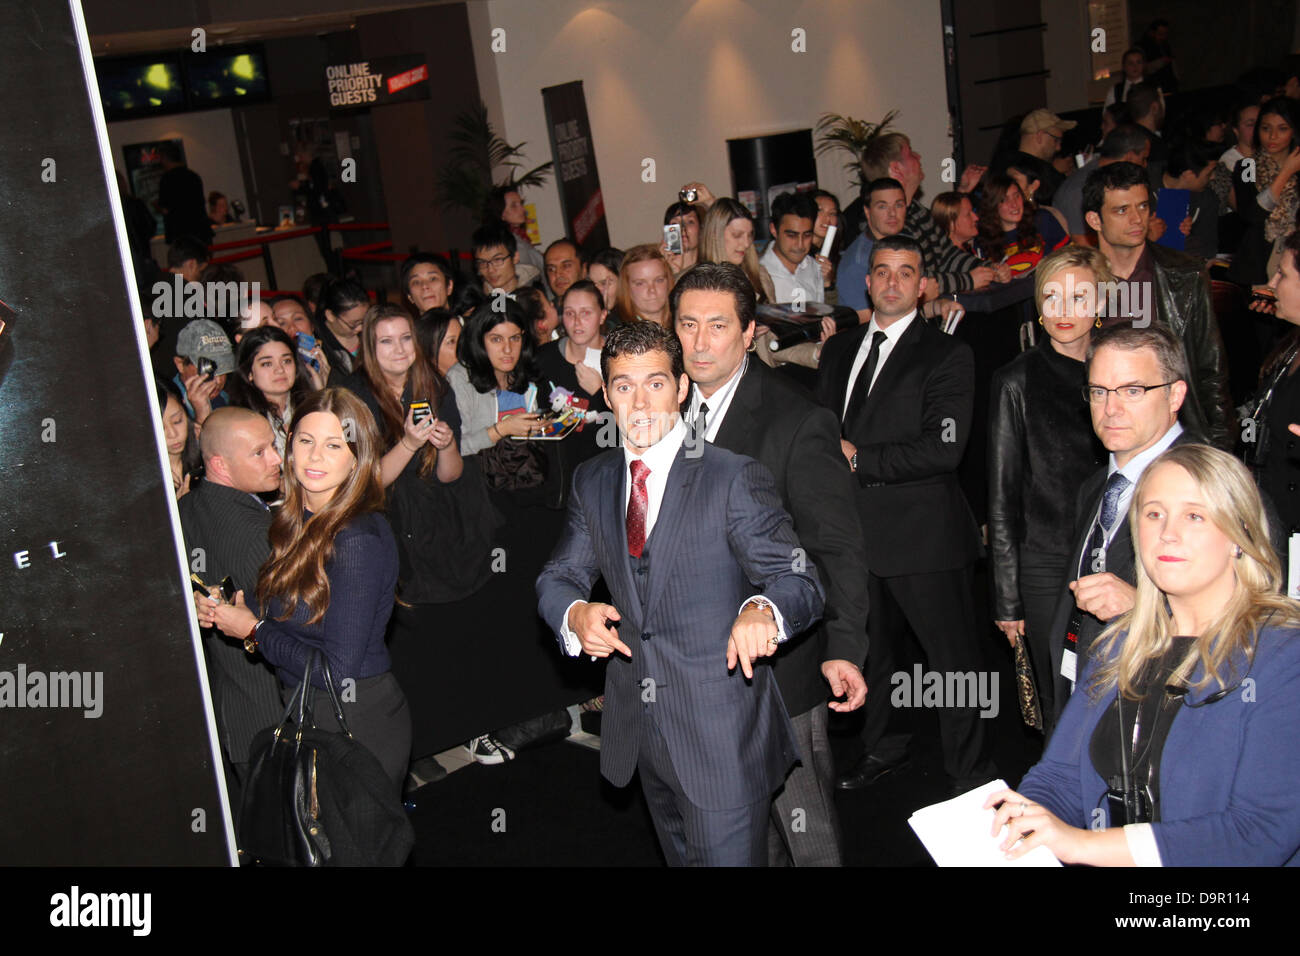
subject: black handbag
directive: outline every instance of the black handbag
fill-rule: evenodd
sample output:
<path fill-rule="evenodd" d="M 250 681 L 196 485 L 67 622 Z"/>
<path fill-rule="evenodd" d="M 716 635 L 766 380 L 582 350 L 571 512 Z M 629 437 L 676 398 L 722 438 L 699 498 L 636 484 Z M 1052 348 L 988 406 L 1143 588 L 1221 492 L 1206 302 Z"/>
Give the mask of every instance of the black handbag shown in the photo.
<path fill-rule="evenodd" d="M 545 484 L 548 477 L 548 463 L 546 453 L 534 442 L 503 437 L 493 445 L 478 453 L 484 476 L 490 488 L 499 491 L 513 491 L 535 488 Z"/>
<path fill-rule="evenodd" d="M 280 724 L 262 731 L 253 739 L 250 775 L 241 804 L 238 831 L 241 854 L 260 864 L 284 866 L 401 866 L 414 846 L 414 830 L 386 772 L 372 752 L 354 739 L 347 726 L 326 657 L 314 649 L 309 655 L 302 683 L 292 695 Z M 323 731 L 314 725 L 315 688 L 310 681 L 318 661 L 341 732 Z"/>

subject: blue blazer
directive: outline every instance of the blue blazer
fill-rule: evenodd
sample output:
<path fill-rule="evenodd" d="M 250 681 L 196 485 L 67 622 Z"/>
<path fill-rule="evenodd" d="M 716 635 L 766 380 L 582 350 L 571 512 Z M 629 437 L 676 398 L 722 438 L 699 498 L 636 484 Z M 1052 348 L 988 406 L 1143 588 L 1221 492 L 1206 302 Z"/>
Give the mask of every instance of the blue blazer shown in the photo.
<path fill-rule="evenodd" d="M 590 597 L 592 584 L 602 573 L 621 617 L 620 638 L 632 651 L 630 660 L 613 654 L 607 666 L 601 754 L 602 774 L 616 786 L 627 785 L 637 765 L 642 717 L 652 710 L 686 796 L 695 805 L 708 810 L 732 809 L 769 799 L 799 756 L 793 731 L 770 667 L 760 661 L 750 682 L 738 667 L 728 674 L 725 655 L 731 629 L 744 599 L 760 592 L 781 610 L 789 639 L 813 625 L 823 609 L 823 591 L 812 562 L 798 560 L 798 543 L 769 472 L 755 461 L 706 443 L 682 448 L 670 469 L 659 515 L 646 545 L 650 560 L 645 603 L 639 599 L 626 538 L 624 487 L 628 471 L 621 448 L 602 453 L 575 471 L 565 530 L 537 581 L 540 615 L 557 633 L 570 603 Z"/>
<path fill-rule="evenodd" d="M 1300 678 L 1300 630 L 1268 626 L 1260 632 L 1254 663 L 1248 670 L 1244 659 L 1236 661 L 1236 676 L 1243 684 L 1222 700 L 1200 707 L 1182 706 L 1170 729 L 1159 768 L 1162 821 L 1151 825 L 1164 866 L 1297 865 L 1300 861 Z M 1104 793 L 1108 787 L 1093 766 L 1088 751 L 1095 726 L 1117 695 L 1114 689 L 1094 703 L 1086 691 L 1089 679 L 1100 664 L 1091 654 L 1041 761 L 1028 772 L 1017 792 L 1047 807 L 1065 823 L 1088 828 L 1099 806 L 1110 824 Z M 1217 683 L 1189 695 L 1188 703 L 1201 702 L 1218 690 Z M 1198 666 L 1191 681 L 1197 682 L 1203 673 Z"/>

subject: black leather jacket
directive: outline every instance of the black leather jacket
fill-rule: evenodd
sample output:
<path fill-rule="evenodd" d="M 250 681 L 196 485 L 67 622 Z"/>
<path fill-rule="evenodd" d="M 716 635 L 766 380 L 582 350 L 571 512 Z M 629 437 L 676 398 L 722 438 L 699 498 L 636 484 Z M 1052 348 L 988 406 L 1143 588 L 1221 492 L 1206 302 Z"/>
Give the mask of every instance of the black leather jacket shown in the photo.
<path fill-rule="evenodd" d="M 1042 334 L 1038 346 L 1025 352 L 993 374 L 989 426 L 989 553 L 995 620 L 1022 620 L 1025 614 L 1020 592 L 1020 548 L 1040 553 L 1066 555 L 1071 549 L 1075 499 L 1080 485 L 1106 458 L 1092 428 L 1090 413 L 1081 393 L 1086 381 L 1085 364 L 1056 352 L 1047 336 Z"/>
<path fill-rule="evenodd" d="M 1221 449 L 1231 452 L 1234 445 L 1229 433 L 1231 424 L 1222 341 L 1211 303 L 1208 277 L 1201 261 L 1184 253 L 1152 243 L 1147 243 L 1153 259 L 1157 319 L 1169 327 L 1182 344 L 1190 374 L 1189 390 L 1180 417 L 1187 427 L 1207 437 L 1210 443 Z"/>

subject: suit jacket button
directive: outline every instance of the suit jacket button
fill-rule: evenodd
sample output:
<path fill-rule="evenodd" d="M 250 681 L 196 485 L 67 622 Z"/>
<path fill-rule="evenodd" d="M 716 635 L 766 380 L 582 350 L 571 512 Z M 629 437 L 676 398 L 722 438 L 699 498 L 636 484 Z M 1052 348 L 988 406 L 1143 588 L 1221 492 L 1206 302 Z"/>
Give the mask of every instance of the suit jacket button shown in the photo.
<path fill-rule="evenodd" d="M 1288 492 L 1295 492 L 1297 489 L 1297 483 L 1293 482 L 1289 482 L 1287 488 Z"/>
<path fill-rule="evenodd" d="M 647 641 L 651 639 L 652 635 L 650 632 L 643 632 L 641 635 L 641 641 Z"/>

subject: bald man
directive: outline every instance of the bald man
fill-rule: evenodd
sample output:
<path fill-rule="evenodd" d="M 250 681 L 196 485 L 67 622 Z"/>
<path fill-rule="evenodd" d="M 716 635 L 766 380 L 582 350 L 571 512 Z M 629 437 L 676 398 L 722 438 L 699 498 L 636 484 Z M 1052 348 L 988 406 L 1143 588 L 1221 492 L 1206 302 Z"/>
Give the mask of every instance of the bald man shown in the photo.
<path fill-rule="evenodd" d="M 214 410 L 206 420 L 199 440 L 205 465 L 204 481 L 178 502 L 181 524 L 192 571 L 214 588 L 227 576 L 232 577 L 236 591 L 255 592 L 258 572 L 270 553 L 268 535 L 272 514 L 258 493 L 277 493 L 281 485 L 281 464 L 269 423 L 264 417 L 244 408 L 226 407 Z M 278 722 L 283 710 L 276 673 L 259 656 L 250 657 L 241 646 L 213 632 L 205 633 L 204 645 L 221 743 L 232 788 L 232 805 L 238 806 L 237 794 L 247 777 L 252 737 L 259 731 Z"/>

